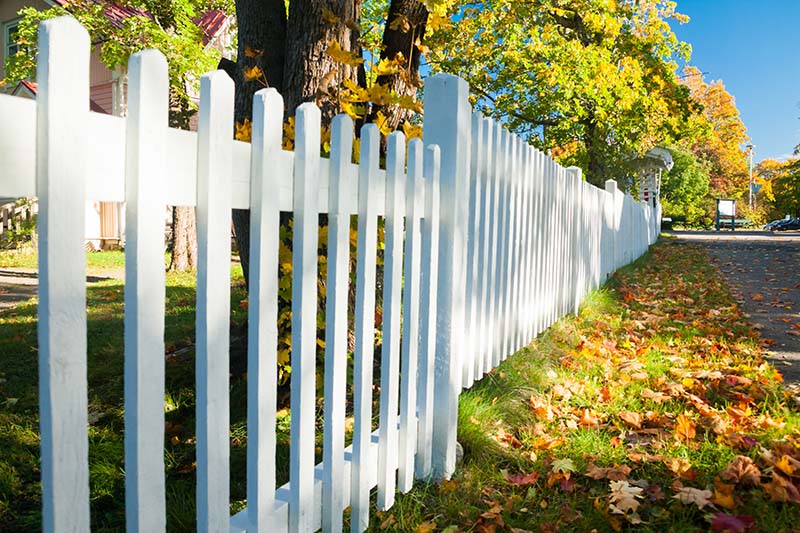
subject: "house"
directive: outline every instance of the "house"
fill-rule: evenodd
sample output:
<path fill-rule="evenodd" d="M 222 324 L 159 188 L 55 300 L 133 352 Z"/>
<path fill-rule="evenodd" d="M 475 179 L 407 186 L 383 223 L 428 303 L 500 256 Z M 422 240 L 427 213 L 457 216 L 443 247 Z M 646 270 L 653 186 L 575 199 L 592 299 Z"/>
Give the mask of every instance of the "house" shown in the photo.
<path fill-rule="evenodd" d="M 90 109 L 95 112 L 121 116 L 126 116 L 126 90 L 127 85 L 126 66 L 122 65 L 110 70 L 100 59 L 99 50 L 96 46 L 92 52 L 90 63 Z M 87 202 L 86 221 L 86 231 L 87 247 L 94 249 L 105 249 L 117 247 L 124 242 L 124 204 L 108 202 Z M 0 0 L 0 27 L 2 31 L 2 49 L 0 53 L 0 80 L 5 78 L 4 68 L 7 57 L 16 53 L 18 46 L 14 40 L 20 19 L 18 14 L 21 9 L 28 7 L 44 10 L 57 6 L 68 8 L 69 0 Z M 194 21 L 203 32 L 203 44 L 208 48 L 218 49 L 226 58 L 230 56 L 233 39 L 233 18 L 216 9 L 207 12 Z M 127 18 L 136 16 L 151 17 L 147 12 L 136 8 L 119 4 L 110 0 L 91 0 L 106 6 L 105 15 L 115 25 L 121 24 Z M 37 87 L 34 81 L 23 80 L 15 86 L 0 88 L 4 92 L 21 97 L 36 98 Z"/>

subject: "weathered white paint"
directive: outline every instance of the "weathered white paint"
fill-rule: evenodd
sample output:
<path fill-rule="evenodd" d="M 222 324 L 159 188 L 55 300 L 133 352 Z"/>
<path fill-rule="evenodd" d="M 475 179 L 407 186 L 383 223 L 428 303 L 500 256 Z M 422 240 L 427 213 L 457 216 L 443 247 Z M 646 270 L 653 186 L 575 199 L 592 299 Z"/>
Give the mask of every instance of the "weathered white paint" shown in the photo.
<path fill-rule="evenodd" d="M 471 145 L 470 112 L 467 82 L 455 76 L 439 74 L 426 80 L 425 104 L 426 110 L 423 125 L 423 139 L 426 144 L 437 144 L 441 149 L 439 255 L 439 279 L 437 301 L 437 319 L 433 440 L 433 469 L 438 476 L 449 476 L 455 470 L 458 397 L 461 387 L 460 351 L 464 349 L 465 292 L 466 278 L 466 234 L 468 226 L 469 161 Z"/>
<path fill-rule="evenodd" d="M 198 125 L 197 206 L 198 266 L 197 277 L 196 360 L 197 408 L 197 531 L 221 531 L 229 526 L 229 340 L 231 247 L 230 240 L 231 210 L 231 188 L 226 171 L 231 167 L 231 144 L 227 143 L 233 118 L 233 82 L 222 70 L 204 75 L 201 79 L 201 99 Z"/>
<path fill-rule="evenodd" d="M 406 235 L 404 253 L 403 292 L 403 326 L 401 350 L 401 384 L 398 459 L 398 488 L 403 492 L 407 492 L 412 488 L 414 479 L 414 464 L 417 442 L 417 382 L 419 354 L 420 310 L 421 235 L 420 230 L 424 186 L 423 173 L 423 145 L 421 139 L 411 139 L 408 148 L 408 175 L 405 192 Z"/>
<path fill-rule="evenodd" d="M 169 88 L 167 63 L 163 55 L 153 50 L 145 50 L 132 56 L 129 62 L 129 88 L 126 161 L 126 215 L 127 239 L 125 251 L 124 384 L 125 412 L 126 526 L 128 532 L 163 532 L 166 527 L 164 464 L 164 403 L 165 371 L 164 352 L 165 280 L 163 215 L 166 205 L 164 200 L 165 166 L 166 156 L 164 139 L 168 122 L 168 106 Z"/>
<path fill-rule="evenodd" d="M 341 115 L 334 118 L 332 125 L 328 231 L 328 255 L 326 317 L 323 454 L 324 474 L 322 493 L 322 529 L 326 532 L 337 532 L 342 530 L 342 514 L 345 498 L 340 486 L 340 481 L 344 474 L 344 454 L 348 319 L 350 203 L 356 199 L 346 193 L 353 189 L 354 176 L 351 171 L 350 161 L 352 152 L 353 122 L 347 115 Z"/>
<path fill-rule="evenodd" d="M 398 453 L 398 429 L 401 301 L 403 255 L 403 240 L 406 192 L 405 159 L 405 138 L 402 132 L 394 132 L 388 136 L 386 166 L 387 174 L 386 189 L 385 248 L 384 254 L 382 346 L 381 361 L 381 390 L 379 428 L 380 441 L 379 452 L 379 478 L 377 500 L 377 507 L 382 510 L 390 508 L 394 502 Z"/>
<path fill-rule="evenodd" d="M 316 371 L 317 256 L 319 219 L 317 202 L 321 113 L 312 101 L 297 108 L 294 177 L 294 203 L 292 308 L 291 401 L 290 481 L 292 485 L 292 496 L 289 508 L 289 530 L 294 531 L 310 531 L 314 507 L 314 459 Z"/>
<path fill-rule="evenodd" d="M 277 402 L 277 342 L 279 238 L 279 211 L 278 200 L 274 192 L 278 186 L 280 173 L 290 173 L 293 169 L 280 166 L 288 160 L 280 157 L 284 105 L 281 97 L 275 89 L 264 89 L 255 94 L 253 105 L 251 179 L 250 250 L 248 308 L 248 403 L 247 490 L 249 525 L 250 533 L 266 530 L 272 526 L 270 514 L 275 504 L 276 467 L 275 463 L 276 443 L 275 429 Z"/>
<path fill-rule="evenodd" d="M 415 462 L 416 478 L 429 479 L 433 472 L 432 456 L 434 415 L 434 380 L 437 327 L 437 299 L 439 279 L 438 257 L 439 259 L 440 153 L 439 147 L 435 145 L 426 148 L 424 157 L 425 193 L 424 219 L 421 226 L 421 263 L 427 267 L 421 270 L 420 289 L 421 296 L 420 309 L 420 320 L 418 390 L 417 408 L 419 420 L 418 427 L 417 454 Z"/>
<path fill-rule="evenodd" d="M 369 526 L 369 494 L 371 487 L 367 480 L 371 470 L 377 471 L 376 465 L 368 460 L 372 413 L 372 390 L 374 338 L 374 326 L 377 230 L 377 211 L 375 203 L 375 177 L 379 163 L 380 134 L 375 124 L 367 124 L 361 130 L 361 163 L 359 168 L 358 227 L 355 320 L 355 345 L 353 378 L 354 394 L 354 421 L 351 496 L 351 532 L 360 533 Z"/>
<path fill-rule="evenodd" d="M 86 125 L 83 118 L 88 111 L 89 85 L 89 35 L 74 19 L 63 17 L 44 22 L 39 29 L 39 60 L 37 74 L 39 89 L 37 102 L 35 155 L 26 162 L 35 163 L 39 206 L 38 226 L 39 238 L 39 306 L 38 339 L 43 531 L 89 531 L 89 482 L 88 477 L 86 319 L 84 230 L 85 170 L 87 164 Z M 17 125 L 13 112 L 0 123 Z M 4 156 L 10 152 L 11 146 L 0 151 Z M 8 196 L 4 190 L 0 196 Z"/>

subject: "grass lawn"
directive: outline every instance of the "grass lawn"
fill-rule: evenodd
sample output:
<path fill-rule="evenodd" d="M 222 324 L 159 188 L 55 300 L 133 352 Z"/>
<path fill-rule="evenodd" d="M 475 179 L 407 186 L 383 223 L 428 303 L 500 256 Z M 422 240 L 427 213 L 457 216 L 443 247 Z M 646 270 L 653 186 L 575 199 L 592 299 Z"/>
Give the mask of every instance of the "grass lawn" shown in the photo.
<path fill-rule="evenodd" d="M 800 446 L 797 403 L 782 390 L 779 373 L 765 362 L 758 335 L 748 324 L 702 249 L 663 239 L 645 258 L 616 274 L 606 289 L 590 294 L 579 315 L 561 320 L 537 341 L 509 359 L 460 397 L 459 438 L 466 456 L 452 480 L 436 484 L 417 484 L 413 492 L 399 497 L 395 507 L 374 517 L 371 530 L 424 531 L 618 531 L 629 529 L 644 531 L 797 531 L 800 524 Z"/>
<path fill-rule="evenodd" d="M 36 301 L 32 300 L 0 314 L 0 496 L 0 531 L 28 531 L 41 530 L 37 379 Z M 89 417 L 91 506 L 93 530 L 119 531 L 124 529 L 123 402 L 123 280 L 109 280 L 87 285 Z M 196 282 L 194 274 L 167 273 L 166 290 L 166 425 L 165 458 L 167 481 L 168 524 L 171 531 L 190 531 L 194 529 L 195 503 L 195 467 L 194 422 L 195 417 L 194 338 Z M 240 305 L 246 294 L 240 265 L 234 264 L 232 270 L 232 374 L 231 378 L 232 468 L 232 498 L 243 501 L 245 497 L 246 374 L 241 370 L 244 366 L 244 346 L 237 340 L 246 321 L 246 306 Z M 124 270 L 124 254 L 120 252 L 87 253 L 87 271 L 95 275 Z M 36 267 L 36 255 L 3 252 L 0 256 L 0 266 Z M 283 415 L 288 429 L 288 412 Z"/>
<path fill-rule="evenodd" d="M 507 361 L 460 397 L 459 436 L 466 456 L 452 480 L 436 484 L 418 483 L 413 492 L 400 496 L 392 510 L 375 514 L 371 528 L 401 531 L 607 531 L 633 528 L 656 531 L 742 531 L 754 524 L 762 531 L 791 531 L 800 522 L 798 414 L 794 402 L 782 390 L 777 372 L 764 362 L 758 336 L 745 321 L 720 278 L 700 249 L 666 240 L 636 264 L 618 273 L 606 289 L 590 294 L 579 316 L 563 319 L 538 340 Z M 40 530 L 36 332 L 35 301 L 0 315 L 0 531 Z M 93 530 L 124 529 L 122 281 L 112 280 L 89 285 L 88 300 L 91 509 Z M 194 530 L 194 279 L 193 275 L 167 275 L 166 458 L 168 530 Z M 243 365 L 244 347 L 234 342 L 231 384 L 231 483 L 232 513 L 245 505 L 246 375 Z M 233 275 L 232 320 L 233 337 L 246 321 L 245 293 L 240 270 Z M 279 412 L 280 455 L 287 453 L 289 413 Z M 0 265 L 10 266 L 1 255 Z"/>

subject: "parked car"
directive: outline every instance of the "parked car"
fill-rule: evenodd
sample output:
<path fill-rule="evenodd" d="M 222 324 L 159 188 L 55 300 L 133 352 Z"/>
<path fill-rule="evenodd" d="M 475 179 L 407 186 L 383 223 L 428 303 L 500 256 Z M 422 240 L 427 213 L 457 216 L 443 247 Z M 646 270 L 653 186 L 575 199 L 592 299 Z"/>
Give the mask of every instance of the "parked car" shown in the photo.
<path fill-rule="evenodd" d="M 777 224 L 771 228 L 771 231 L 779 231 L 796 230 L 800 229 L 800 218 L 794 218 L 790 219 L 784 220 Z"/>
<path fill-rule="evenodd" d="M 762 229 L 768 230 L 772 230 L 775 226 L 786 221 L 788 219 L 777 219 L 763 225 Z"/>

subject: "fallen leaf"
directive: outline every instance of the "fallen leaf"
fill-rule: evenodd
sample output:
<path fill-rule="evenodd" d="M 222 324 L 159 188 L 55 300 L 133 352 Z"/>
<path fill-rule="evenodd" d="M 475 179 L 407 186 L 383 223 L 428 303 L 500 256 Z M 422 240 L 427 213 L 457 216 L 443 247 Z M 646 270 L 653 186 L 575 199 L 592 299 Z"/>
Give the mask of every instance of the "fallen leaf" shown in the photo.
<path fill-rule="evenodd" d="M 557 459 L 553 461 L 551 466 L 552 472 L 569 473 L 575 472 L 575 466 L 571 459 L 567 458 L 562 459 Z"/>
<path fill-rule="evenodd" d="M 598 480 L 602 479 L 617 480 L 626 480 L 632 469 L 626 465 L 622 465 L 614 467 L 598 467 L 593 463 L 589 463 L 585 476 Z"/>
<path fill-rule="evenodd" d="M 609 509 L 612 513 L 619 514 L 626 514 L 629 512 L 635 512 L 639 507 L 641 503 L 637 500 L 642 498 L 643 489 L 632 485 L 627 481 L 622 480 L 618 481 L 610 481 L 609 485 L 611 492 L 609 496 Z"/>
<path fill-rule="evenodd" d="M 636 429 L 641 429 L 642 423 L 642 418 L 641 414 L 634 412 L 624 411 L 619 413 L 620 419 L 627 424 L 627 425 Z"/>
<path fill-rule="evenodd" d="M 738 533 L 750 530 L 755 528 L 755 518 L 751 516 L 735 516 L 726 514 L 721 512 L 714 515 L 711 524 L 712 531 L 722 531 L 730 533 Z"/>
<path fill-rule="evenodd" d="M 675 435 L 678 440 L 685 441 L 689 441 L 694 439 L 696 435 L 696 426 L 686 415 L 682 414 L 676 418 Z"/>
<path fill-rule="evenodd" d="M 429 533 L 435 531 L 437 526 L 435 522 L 431 521 L 425 521 L 417 526 L 416 530 L 415 528 L 416 533 Z"/>
<path fill-rule="evenodd" d="M 716 505 L 732 510 L 736 508 L 736 504 L 733 493 L 735 486 L 734 484 L 727 484 L 718 479 L 714 480 L 714 495 L 712 502 Z"/>
<path fill-rule="evenodd" d="M 692 466 L 691 462 L 684 458 L 665 458 L 664 462 L 668 469 L 683 479 L 691 479 L 697 476 L 688 475 Z"/>
<path fill-rule="evenodd" d="M 720 478 L 724 481 L 729 483 L 738 484 L 758 485 L 761 480 L 761 473 L 759 469 L 748 456 L 739 455 L 732 460 L 720 474 Z"/>
<path fill-rule="evenodd" d="M 673 497 L 674 498 L 687 505 L 692 504 L 696 505 L 699 509 L 703 509 L 707 505 L 712 504 L 711 500 L 714 494 L 709 490 L 705 490 L 689 487 L 681 487 Z"/>
<path fill-rule="evenodd" d="M 599 420 L 597 416 L 591 413 L 589 409 L 584 409 L 581 417 L 579 421 L 580 424 L 586 426 L 596 426 L 599 424 Z"/>
<path fill-rule="evenodd" d="M 772 501 L 777 502 L 791 502 L 800 503 L 800 494 L 792 482 L 776 472 L 773 471 L 772 476 L 772 481 L 768 483 L 762 484 L 762 486 L 769 496 Z"/>
<path fill-rule="evenodd" d="M 782 455 L 780 459 L 775 462 L 775 467 L 782 471 L 784 473 L 789 476 L 794 476 L 800 469 L 800 462 L 793 458 L 787 455 Z"/>
<path fill-rule="evenodd" d="M 541 475 L 537 472 L 531 472 L 533 473 L 523 474 L 506 475 L 506 480 L 510 485 L 519 486 L 524 486 L 531 485 L 535 484 L 538 480 Z"/>

